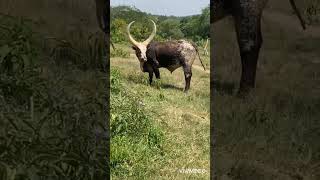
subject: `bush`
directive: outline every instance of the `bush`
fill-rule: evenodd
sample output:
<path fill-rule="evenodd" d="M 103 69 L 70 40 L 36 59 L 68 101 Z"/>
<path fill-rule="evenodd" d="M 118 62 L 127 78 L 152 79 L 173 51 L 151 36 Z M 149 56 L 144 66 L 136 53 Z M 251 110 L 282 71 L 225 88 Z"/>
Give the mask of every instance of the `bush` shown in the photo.
<path fill-rule="evenodd" d="M 126 30 L 127 23 L 122 19 L 117 18 L 113 20 L 112 19 L 110 31 L 111 35 L 111 38 L 112 42 L 116 42 L 117 43 L 125 41 L 127 39 L 127 35 L 125 30 Z"/>

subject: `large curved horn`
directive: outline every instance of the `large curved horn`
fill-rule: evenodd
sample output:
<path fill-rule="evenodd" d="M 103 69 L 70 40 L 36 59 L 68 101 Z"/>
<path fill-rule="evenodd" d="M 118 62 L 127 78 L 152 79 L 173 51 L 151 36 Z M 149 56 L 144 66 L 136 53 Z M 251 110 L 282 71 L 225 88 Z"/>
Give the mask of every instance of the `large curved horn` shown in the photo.
<path fill-rule="evenodd" d="M 130 42 L 134 45 L 137 46 L 139 43 L 136 41 L 134 39 L 131 35 L 130 33 L 130 29 L 131 25 L 136 21 L 133 21 L 130 23 L 129 24 L 127 27 L 127 31 Z"/>
<path fill-rule="evenodd" d="M 150 43 L 156 34 L 156 25 L 154 21 L 150 19 L 150 20 L 153 24 L 154 26 L 152 34 L 148 37 L 149 38 L 142 43 L 146 45 Z"/>

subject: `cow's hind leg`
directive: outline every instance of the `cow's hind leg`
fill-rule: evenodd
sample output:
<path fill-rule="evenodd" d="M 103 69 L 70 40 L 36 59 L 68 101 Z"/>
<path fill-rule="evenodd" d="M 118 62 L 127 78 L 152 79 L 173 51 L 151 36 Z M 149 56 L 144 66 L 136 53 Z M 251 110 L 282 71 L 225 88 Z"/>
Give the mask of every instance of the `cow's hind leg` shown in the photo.
<path fill-rule="evenodd" d="M 155 75 L 157 79 L 160 79 L 160 72 L 158 68 L 154 68 L 153 70 Z"/>
<path fill-rule="evenodd" d="M 189 88 L 190 88 L 190 84 L 192 75 L 192 71 L 191 66 L 186 65 L 183 67 L 185 78 L 185 87 L 184 92 L 188 92 Z"/>
<path fill-rule="evenodd" d="M 249 9 L 249 14 L 245 7 L 241 15 L 235 17 L 235 23 L 237 34 L 238 42 L 240 50 L 241 59 L 242 67 L 242 71 L 240 83 L 240 88 L 238 94 L 239 96 L 246 95 L 250 89 L 254 88 L 255 84 L 256 72 L 257 64 L 259 53 L 262 43 L 262 37 L 261 33 L 260 20 L 261 14 L 257 15 L 258 14 L 251 14 Z"/>

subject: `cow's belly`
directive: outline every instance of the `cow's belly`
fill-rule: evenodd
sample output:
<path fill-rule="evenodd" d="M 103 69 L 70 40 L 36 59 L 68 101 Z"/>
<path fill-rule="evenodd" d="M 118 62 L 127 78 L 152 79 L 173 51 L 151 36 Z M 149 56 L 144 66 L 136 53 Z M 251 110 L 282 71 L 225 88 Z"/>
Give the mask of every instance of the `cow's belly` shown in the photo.
<path fill-rule="evenodd" d="M 161 55 L 163 56 L 158 57 L 158 59 L 160 66 L 167 69 L 172 72 L 181 66 L 180 61 L 180 59 L 178 57 L 174 56 L 170 55 L 172 56 L 167 56 Z"/>
<path fill-rule="evenodd" d="M 166 67 L 171 73 L 177 69 L 178 68 L 182 66 L 179 64 L 173 64 L 175 65 L 171 65 L 167 67 Z"/>

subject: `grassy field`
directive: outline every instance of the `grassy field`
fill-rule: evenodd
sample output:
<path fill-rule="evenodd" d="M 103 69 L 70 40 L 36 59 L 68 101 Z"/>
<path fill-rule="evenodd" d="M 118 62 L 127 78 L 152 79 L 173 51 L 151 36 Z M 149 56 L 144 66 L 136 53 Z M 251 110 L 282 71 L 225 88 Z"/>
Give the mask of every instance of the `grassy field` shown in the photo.
<path fill-rule="evenodd" d="M 26 4 L 24 0 L 0 1 L 0 179 L 104 179 L 108 176 L 106 151 L 108 134 L 106 129 L 107 89 L 106 64 L 103 37 L 96 25 L 93 1 L 53 1 L 31 0 Z M 263 18 L 264 43 L 259 60 L 256 90 L 245 100 L 236 98 L 234 94 L 238 88 L 240 73 L 240 61 L 231 20 L 226 20 L 213 26 L 214 62 L 212 66 L 214 105 L 213 112 L 214 124 L 217 135 L 216 164 L 219 179 L 238 179 L 242 180 L 259 179 L 295 179 L 316 180 L 320 179 L 320 130 L 320 80 L 319 76 L 320 70 L 320 26 L 309 26 L 306 32 L 301 31 L 298 21 L 291 13 L 288 2 L 273 0 Z M 111 137 L 111 171 L 113 179 L 208 179 L 209 175 L 210 79 L 210 70 L 204 71 L 197 59 L 194 63 L 190 92 L 186 94 L 182 92 L 184 85 L 184 78 L 181 68 L 172 74 L 161 68 L 162 80 L 157 80 L 149 87 L 147 74 L 141 72 L 138 61 L 129 45 L 125 44 L 116 44 L 117 52 L 111 51 Z M 189 174 L 181 171 L 190 169 L 205 169 L 204 173 Z M 208 68 L 210 65 L 208 56 L 201 56 Z"/>
<path fill-rule="evenodd" d="M 124 157 L 125 162 L 111 169 L 113 179 L 121 179 L 125 178 L 134 179 L 209 179 L 209 125 L 210 120 L 209 113 L 210 94 L 209 79 L 210 75 L 209 70 L 205 71 L 202 68 L 198 59 L 195 60 L 190 92 L 186 95 L 183 91 L 184 85 L 184 76 L 181 68 L 172 73 L 165 69 L 160 69 L 161 79 L 154 82 L 150 87 L 148 81 L 148 75 L 141 72 L 138 61 L 130 45 L 116 44 L 117 49 L 121 49 L 121 53 L 114 54 L 111 60 L 111 71 L 117 71 L 121 77 L 120 79 L 123 93 L 135 98 L 137 104 L 142 107 L 150 122 L 162 134 L 161 140 L 158 144 L 161 148 L 155 153 L 150 154 L 146 153 L 129 153 Z M 181 173 L 179 170 L 189 169 L 204 169 L 205 173 Z M 111 135 L 111 147 L 115 146 L 119 141 Z M 208 68 L 209 66 L 209 56 L 201 56 Z M 111 99 L 116 96 L 119 100 L 117 93 L 111 93 Z M 137 123 L 136 132 L 141 128 Z M 112 154 L 111 163 L 115 160 Z M 112 109 L 111 114 L 116 113 Z M 111 154 L 115 153 L 113 148 Z M 130 167 L 127 162 L 131 162 Z M 111 129 L 114 124 L 111 123 Z M 140 146 L 141 149 L 146 146 Z M 112 50 L 111 54 L 115 53 Z"/>
<path fill-rule="evenodd" d="M 213 57 L 214 61 L 213 80 L 213 92 L 214 97 L 213 112 L 214 124 L 216 135 L 215 165 L 218 179 L 238 179 L 242 180 L 271 179 L 307 179 L 313 180 L 320 179 L 320 145 L 319 141 L 320 135 L 320 75 L 320 46 L 320 30 L 319 26 L 309 26 L 307 31 L 302 31 L 297 18 L 290 13 L 290 6 L 287 2 L 287 9 L 283 11 L 284 6 L 278 6 L 277 1 L 271 1 L 268 7 L 275 7 L 266 10 L 262 20 L 264 42 L 258 63 L 256 90 L 246 99 L 235 98 L 235 94 L 238 88 L 241 71 L 240 59 L 233 26 L 232 20 L 228 19 L 213 25 L 213 36 L 214 52 Z"/>

